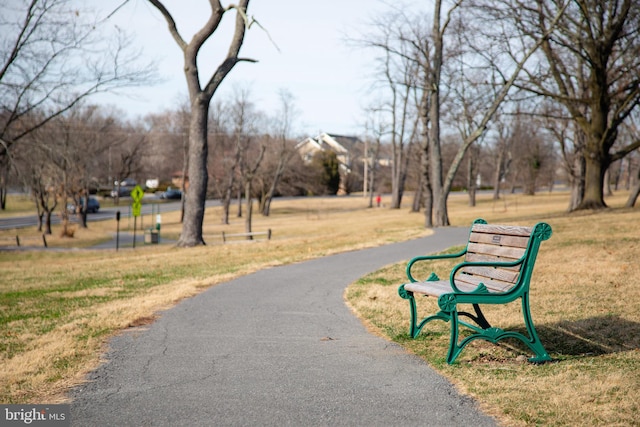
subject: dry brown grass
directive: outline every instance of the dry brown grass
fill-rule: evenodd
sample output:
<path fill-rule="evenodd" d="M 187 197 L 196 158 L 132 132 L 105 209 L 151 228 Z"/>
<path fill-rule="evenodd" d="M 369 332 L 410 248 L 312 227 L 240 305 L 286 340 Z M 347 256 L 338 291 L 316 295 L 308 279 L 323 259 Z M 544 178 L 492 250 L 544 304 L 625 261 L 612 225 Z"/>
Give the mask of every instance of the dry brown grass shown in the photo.
<path fill-rule="evenodd" d="M 519 355 L 529 353 L 519 346 L 495 345 L 477 341 L 467 346 L 454 366 L 445 365 L 445 357 L 449 335 L 448 323 L 432 322 L 416 340 L 408 340 L 408 303 L 397 296 L 397 287 L 405 278 L 402 264 L 388 267 L 363 279 L 349 288 L 347 298 L 352 307 L 376 330 L 423 357 L 450 379 L 463 391 L 476 397 L 488 412 L 495 415 L 506 425 L 557 425 L 570 426 L 583 423 L 589 425 L 640 425 L 640 399 L 637 393 L 640 376 L 640 265 L 636 260 L 640 247 L 640 212 L 636 209 L 617 208 L 613 210 L 565 215 L 566 195 L 541 195 L 534 198 L 512 196 L 511 202 L 499 209 L 488 199 L 481 201 L 476 209 L 465 208 L 462 200 L 452 200 L 449 211 L 456 223 L 469 222 L 475 217 L 483 217 L 490 222 L 515 223 L 531 225 L 538 221 L 547 221 L 553 228 L 553 237 L 543 244 L 537 261 L 532 284 L 531 308 L 536 326 L 544 344 L 556 362 L 540 366 L 524 363 Z M 521 313 L 517 304 L 488 309 L 489 318 L 500 326 L 522 326 Z M 419 301 L 425 313 L 438 311 L 435 300 L 426 298 Z M 608 200 L 609 206 L 623 206 L 626 194 Z M 446 278 L 450 264 L 432 266 Z M 424 267 L 423 275 L 432 270 Z"/>
<path fill-rule="evenodd" d="M 454 367 L 443 362 L 449 333 L 446 324 L 431 327 L 416 340 L 406 339 L 408 311 L 406 301 L 397 297 L 397 287 L 404 279 L 404 265 L 388 266 L 348 288 L 348 302 L 376 332 L 387 336 L 423 357 L 463 391 L 476 397 L 486 411 L 497 416 L 506 425 L 573 425 L 584 422 L 594 425 L 640 425 L 640 406 L 636 389 L 640 381 L 640 264 L 636 260 L 640 242 L 639 209 L 622 209 L 626 193 L 607 200 L 615 209 L 602 212 L 567 215 L 568 194 L 558 193 L 535 196 L 509 195 L 498 203 L 483 195 L 475 208 L 468 207 L 465 195 L 453 195 L 448 203 L 452 226 L 467 226 L 477 217 L 500 223 L 530 224 L 543 220 L 552 225 L 555 234 L 542 246 L 533 279 L 532 312 L 543 342 L 557 362 L 536 367 L 519 361 L 523 349 L 475 342 L 464 351 Z M 152 245 L 117 251 L 84 250 L 0 252 L 0 402 L 8 403 L 61 401 L 68 387 L 83 380 L 84 373 L 98 365 L 105 340 L 122 329 L 147 324 L 164 309 L 215 284 L 258 269 L 338 252 L 424 236 L 422 214 L 410 214 L 407 210 L 367 209 L 365 199 L 354 197 L 276 201 L 271 217 L 254 216 L 254 231 L 273 229 L 273 240 L 222 245 L 220 232 L 242 232 L 244 225 L 241 218 L 226 226 L 220 225 L 220 209 L 208 209 L 205 221 L 206 247 L 179 250 L 169 245 Z M 51 247 L 79 246 L 104 240 L 116 229 L 114 220 L 78 229 L 73 239 L 51 238 Z M 177 239 L 180 229 L 177 213 L 162 213 L 162 239 Z M 519 307 L 502 307 L 494 312 L 507 326 L 520 324 Z"/>
<path fill-rule="evenodd" d="M 275 201 L 271 217 L 254 216 L 254 231 L 273 229 L 273 240 L 221 245 L 221 231 L 238 232 L 244 229 L 243 220 L 234 218 L 232 225 L 220 225 L 220 208 L 207 209 L 205 230 L 208 246 L 189 249 L 177 249 L 169 245 L 153 245 L 121 250 L 42 250 L 0 253 L 0 364 L 0 403 L 52 402 L 64 399 L 64 391 L 71 385 L 81 381 L 85 373 L 99 363 L 103 343 L 117 331 L 147 321 L 159 311 L 220 282 L 269 266 L 298 261 L 328 254 L 417 237 L 429 233 L 419 226 L 421 216 L 408 214 L 406 210 L 367 209 L 363 197 L 301 199 L 293 201 Z M 73 239 L 57 237 L 56 229 L 49 240 L 49 247 L 82 246 L 106 239 L 115 229 L 115 220 L 91 224 L 89 229 L 78 229 Z M 177 239 L 180 229 L 178 213 L 162 213 L 162 239 Z M 38 235 L 37 230 L 20 230 L 21 235 Z M 121 226 L 125 231 L 130 223 L 123 220 Z"/>

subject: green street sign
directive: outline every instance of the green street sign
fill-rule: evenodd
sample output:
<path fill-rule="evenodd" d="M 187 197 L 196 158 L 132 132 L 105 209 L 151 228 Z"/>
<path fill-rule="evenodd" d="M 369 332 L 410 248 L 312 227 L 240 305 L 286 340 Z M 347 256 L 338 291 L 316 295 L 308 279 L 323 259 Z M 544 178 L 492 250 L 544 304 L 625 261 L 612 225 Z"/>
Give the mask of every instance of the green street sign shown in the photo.
<path fill-rule="evenodd" d="M 138 185 L 137 184 L 131 192 L 131 197 L 134 202 L 134 206 L 135 204 L 136 203 L 140 203 L 144 195 L 144 190 L 143 192 L 142 188 Z"/>
<path fill-rule="evenodd" d="M 141 203 L 138 201 L 134 201 L 132 204 L 132 213 L 134 217 L 139 217 L 141 214 Z"/>

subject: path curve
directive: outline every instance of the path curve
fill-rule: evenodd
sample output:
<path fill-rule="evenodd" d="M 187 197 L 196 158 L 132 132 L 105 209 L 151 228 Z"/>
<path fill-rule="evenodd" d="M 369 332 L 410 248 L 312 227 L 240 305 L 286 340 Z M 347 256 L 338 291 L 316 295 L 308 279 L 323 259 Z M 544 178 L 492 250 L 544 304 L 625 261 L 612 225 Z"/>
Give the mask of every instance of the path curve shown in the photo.
<path fill-rule="evenodd" d="M 406 352 L 402 347 L 369 333 L 343 302 L 344 288 L 359 278 L 386 265 L 408 259 L 416 255 L 435 252 L 466 241 L 469 229 L 441 228 L 429 237 L 331 256 L 300 263 L 266 269 L 214 287 L 167 310 L 148 330 L 127 332 L 111 340 L 106 363 L 90 375 L 89 381 L 71 392 L 72 426 L 316 426 L 495 426 L 496 421 L 478 411 L 474 401 L 457 393 L 454 387 L 419 358 Z"/>

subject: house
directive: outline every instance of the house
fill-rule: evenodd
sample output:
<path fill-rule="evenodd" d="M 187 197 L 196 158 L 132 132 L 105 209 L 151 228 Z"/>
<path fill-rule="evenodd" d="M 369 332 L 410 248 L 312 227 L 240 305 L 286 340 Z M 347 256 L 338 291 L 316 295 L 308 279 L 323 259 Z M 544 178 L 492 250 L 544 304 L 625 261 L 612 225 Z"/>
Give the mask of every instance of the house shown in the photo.
<path fill-rule="evenodd" d="M 364 144 L 359 138 L 351 136 L 333 135 L 323 132 L 314 138 L 309 137 L 298 143 L 295 147 L 305 162 L 309 163 L 317 152 L 331 151 L 334 152 L 339 163 L 340 177 L 340 188 L 338 194 L 347 194 L 347 179 L 355 163 L 354 160 L 362 157 L 364 149 Z"/>

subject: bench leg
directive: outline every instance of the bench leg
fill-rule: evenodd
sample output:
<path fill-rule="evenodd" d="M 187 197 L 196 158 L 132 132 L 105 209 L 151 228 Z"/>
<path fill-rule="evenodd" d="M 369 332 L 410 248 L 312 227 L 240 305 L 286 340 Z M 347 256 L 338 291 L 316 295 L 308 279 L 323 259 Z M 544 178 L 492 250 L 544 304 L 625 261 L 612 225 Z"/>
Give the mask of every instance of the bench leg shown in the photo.
<path fill-rule="evenodd" d="M 418 335 L 419 331 L 417 327 L 417 311 L 415 299 L 413 293 L 404 289 L 404 285 L 401 285 L 398 290 L 399 296 L 409 301 L 410 311 L 410 327 L 409 334 L 412 339 Z"/>
<path fill-rule="evenodd" d="M 458 344 L 459 327 L 458 324 L 458 312 L 455 310 L 450 313 L 451 319 L 451 323 L 450 340 L 448 352 L 447 357 L 447 364 L 453 364 L 456 359 L 466 344 L 464 343 L 460 347 Z"/>
<path fill-rule="evenodd" d="M 398 290 L 399 296 L 409 301 L 410 311 L 410 327 L 409 334 L 411 338 L 416 338 L 424 326 L 432 320 L 438 319 L 451 322 L 449 349 L 446 360 L 448 364 L 453 364 L 466 345 L 477 339 L 483 339 L 495 344 L 499 341 L 506 338 L 515 338 L 521 341 L 535 353 L 535 357 L 528 359 L 533 363 L 540 363 L 547 362 L 552 360 L 545 349 L 540 340 L 532 320 L 529 305 L 529 295 L 526 291 L 522 296 L 522 309 L 526 329 L 529 337 L 514 331 L 504 331 L 498 328 L 491 327 L 481 310 L 478 304 L 473 304 L 475 315 L 465 312 L 458 312 L 456 298 L 451 295 L 446 295 L 441 298 L 438 303 L 441 309 L 437 314 L 423 318 L 418 324 L 416 302 L 413 292 L 407 291 L 402 284 Z M 476 332 L 465 338 L 459 343 L 459 326 L 465 326 Z M 479 327 L 460 320 L 459 315 L 471 318 Z"/>
<path fill-rule="evenodd" d="M 451 318 L 451 329 L 450 344 L 447 359 L 447 363 L 452 364 L 466 345 L 477 339 L 482 339 L 496 344 L 501 340 L 508 338 L 514 338 L 519 340 L 525 344 L 536 355 L 528 360 L 533 363 L 544 363 L 552 360 L 543 346 L 532 321 L 529 304 L 529 295 L 526 291 L 521 298 L 525 326 L 528 334 L 528 337 L 518 332 L 512 331 L 505 331 L 499 328 L 491 327 L 480 329 L 460 320 L 459 316 L 464 314 L 457 312 L 456 308 L 452 308 L 450 312 Z M 468 327 L 475 331 L 475 333 L 465 338 L 458 344 L 459 332 L 459 324 Z"/>
<path fill-rule="evenodd" d="M 409 301 L 410 311 L 410 327 L 409 334 L 412 339 L 416 338 L 425 325 L 432 320 L 437 319 L 445 321 L 449 321 L 449 317 L 446 313 L 440 312 L 434 315 L 423 318 L 418 324 L 416 301 L 413 293 L 404 289 L 404 285 L 401 285 L 398 290 L 399 296 Z"/>
<path fill-rule="evenodd" d="M 524 341 L 537 356 L 528 360 L 533 363 L 540 363 L 547 362 L 552 360 L 548 354 L 541 341 L 534 326 L 529 305 L 529 292 L 525 292 L 522 296 L 522 313 L 523 311 L 525 325 L 529 336 L 528 342 Z"/>
<path fill-rule="evenodd" d="M 473 308 L 475 312 L 475 315 L 467 312 L 459 312 L 458 315 L 467 317 L 471 319 L 479 326 L 483 329 L 491 328 L 490 324 L 485 317 L 480 308 L 479 304 L 472 304 Z"/>

